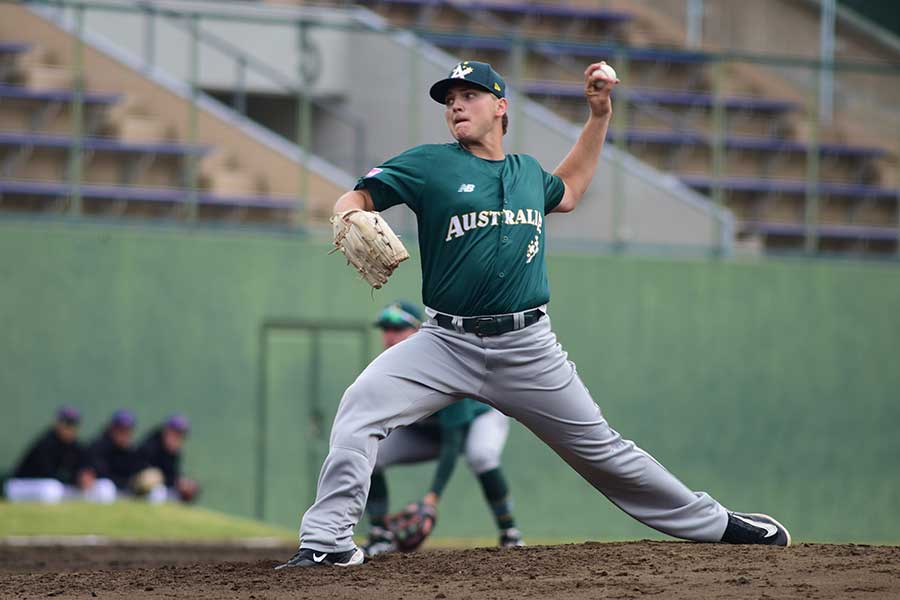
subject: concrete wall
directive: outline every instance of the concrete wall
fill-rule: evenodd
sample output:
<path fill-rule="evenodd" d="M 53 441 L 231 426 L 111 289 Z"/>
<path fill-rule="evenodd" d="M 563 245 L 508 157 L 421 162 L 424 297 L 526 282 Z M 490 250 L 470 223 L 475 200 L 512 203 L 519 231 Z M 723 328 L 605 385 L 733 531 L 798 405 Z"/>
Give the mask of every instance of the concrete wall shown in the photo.
<path fill-rule="evenodd" d="M 0 223 L 0 470 L 11 466 L 29 439 L 49 421 L 56 406 L 67 401 L 84 409 L 84 435 L 93 436 L 116 407 L 135 409 L 141 434 L 170 411 L 185 410 L 195 424 L 186 448 L 186 469 L 204 483 L 203 505 L 243 515 L 263 514 L 267 520 L 293 526 L 310 501 L 333 414 L 341 394 L 379 344 L 370 319 L 385 304 L 398 297 L 420 299 L 417 257 L 402 265 L 385 289 L 374 294 L 338 257 L 327 255 L 329 240 L 181 229 L 6 221 Z M 694 488 L 706 490 L 735 510 L 772 512 L 790 526 L 797 541 L 899 542 L 900 480 L 893 474 L 900 451 L 897 354 L 900 349 L 900 269 L 892 265 L 814 262 L 672 260 L 551 254 L 548 264 L 553 292 L 550 310 L 556 332 L 608 420 Z M 504 458 L 520 525 L 530 539 L 606 539 L 660 537 L 619 512 L 522 427 L 514 424 Z M 437 533 L 444 536 L 490 538 L 493 527 L 475 480 L 461 463 L 449 485 Z M 423 494 L 434 465 L 427 465 L 389 473 L 394 507 Z M 291 319 L 299 326 L 260 333 L 264 323 Z M 317 336 L 302 324 L 333 327 Z M 348 322 L 362 329 L 335 329 Z"/>

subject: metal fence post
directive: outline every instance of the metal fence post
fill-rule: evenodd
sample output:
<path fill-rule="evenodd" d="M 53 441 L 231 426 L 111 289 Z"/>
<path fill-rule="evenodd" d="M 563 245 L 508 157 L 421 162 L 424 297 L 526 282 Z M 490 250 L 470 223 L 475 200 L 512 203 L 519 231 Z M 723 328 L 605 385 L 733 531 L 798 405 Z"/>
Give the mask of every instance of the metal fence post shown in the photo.
<path fill-rule="evenodd" d="M 408 131 L 408 146 L 412 147 L 419 144 L 421 139 L 422 101 L 420 98 L 421 90 L 421 83 L 420 68 L 421 62 L 419 57 L 418 38 L 416 35 L 409 47 L 410 54 L 409 59 L 409 92 L 407 96 Z"/>
<path fill-rule="evenodd" d="M 515 94 L 512 100 L 512 113 L 510 117 L 511 139 L 511 152 L 521 152 L 524 142 L 523 136 L 524 128 L 522 122 L 522 104 L 526 96 L 522 91 L 523 87 L 524 69 L 527 49 L 525 40 L 517 33 L 513 37 L 512 58 L 512 78 Z"/>
<path fill-rule="evenodd" d="M 896 256 L 900 259 L 900 117 L 895 121 L 897 129 L 896 133 L 897 137 L 897 147 L 895 164 L 896 166 L 896 172 L 894 184 L 895 188 L 895 204 L 897 232 L 896 239 Z M 900 98 L 900 73 L 895 72 L 891 76 L 895 78 L 894 86 L 897 90 L 897 94 Z"/>
<path fill-rule="evenodd" d="M 301 155 L 301 163 L 298 170 L 298 196 L 291 220 L 293 226 L 299 226 L 304 222 L 305 216 L 302 207 L 308 204 L 309 186 L 309 161 L 311 154 L 312 134 L 311 129 L 312 123 L 311 84 L 311 78 L 304 65 L 307 29 L 305 23 L 299 19 L 296 23 L 297 43 L 298 86 L 297 95 L 297 124 L 296 139 Z"/>
<path fill-rule="evenodd" d="M 804 251 L 808 254 L 813 254 L 817 251 L 818 241 L 819 186 L 820 137 L 821 81 L 823 74 L 823 68 L 811 68 L 811 74 L 814 79 L 810 88 L 810 95 L 808 111 L 809 127 L 809 136 L 806 160 L 806 175 L 804 217 Z"/>
<path fill-rule="evenodd" d="M 833 67 L 835 44 L 836 0 L 821 0 L 820 25 L 820 44 L 819 59 L 821 63 L 818 85 L 819 89 L 818 117 L 822 123 L 830 124 L 833 116 L 834 71 Z"/>
<path fill-rule="evenodd" d="M 69 213 L 79 216 L 82 212 L 82 194 L 81 190 L 83 175 L 84 98 L 85 79 L 84 64 L 84 5 L 76 5 L 75 10 L 75 29 L 74 52 L 72 69 L 74 76 L 74 97 L 72 107 L 72 130 L 73 138 L 70 148 L 68 166 L 68 175 L 70 195 Z"/>
<path fill-rule="evenodd" d="M 686 13 L 686 46 L 693 48 L 697 48 L 701 46 L 702 42 L 702 35 L 704 11 L 704 4 L 703 0 L 687 0 Z"/>
<path fill-rule="evenodd" d="M 246 80 L 247 62 L 245 56 L 239 56 L 236 60 L 236 71 L 235 75 L 236 79 L 236 88 L 233 101 L 234 110 L 245 116 L 247 108 Z"/>
<path fill-rule="evenodd" d="M 155 65 L 156 37 L 156 10 L 154 5 L 150 3 L 141 3 L 141 10 L 144 11 L 143 49 L 144 71 L 151 71 Z"/>
<path fill-rule="evenodd" d="M 726 145 L 727 127 L 727 119 L 724 96 L 725 92 L 725 58 L 717 55 L 714 60 L 713 71 L 713 109 L 712 114 L 713 120 L 712 143 L 712 174 L 713 178 L 712 191 L 712 198 L 717 208 L 721 208 L 725 205 L 723 181 L 727 167 Z M 714 230 L 714 246 L 721 251 L 721 222 L 716 218 Z"/>
<path fill-rule="evenodd" d="M 624 251 L 627 242 L 623 235 L 623 226 L 626 192 L 626 186 L 624 168 L 625 153 L 628 152 L 629 145 L 628 134 L 630 126 L 630 109 L 628 100 L 629 94 L 622 86 L 627 86 L 629 71 L 629 56 L 620 46 L 615 55 L 618 77 L 623 83 L 618 86 L 619 91 L 616 95 L 616 104 L 613 108 L 613 119 L 615 127 L 617 153 L 615 153 L 614 168 L 612 178 L 611 237 L 614 251 Z"/>
<path fill-rule="evenodd" d="M 193 146 L 197 146 L 198 132 L 198 109 L 197 105 L 199 94 L 199 19 L 198 13 L 191 13 L 190 18 L 190 30 L 191 34 L 190 47 L 190 102 L 188 118 L 188 125 L 189 143 Z M 191 221 L 196 220 L 198 211 L 198 156 L 192 152 L 188 158 L 188 217 Z"/>

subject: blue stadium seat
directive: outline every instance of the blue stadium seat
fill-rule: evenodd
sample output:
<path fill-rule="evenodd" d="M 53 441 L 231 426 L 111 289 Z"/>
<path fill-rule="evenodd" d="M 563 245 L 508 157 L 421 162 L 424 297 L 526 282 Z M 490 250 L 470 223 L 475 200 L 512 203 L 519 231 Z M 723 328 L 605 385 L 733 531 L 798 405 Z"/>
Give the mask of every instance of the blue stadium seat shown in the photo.
<path fill-rule="evenodd" d="M 821 238 L 827 238 L 841 240 L 893 241 L 900 239 L 900 233 L 897 228 L 860 225 L 820 225 L 815 226 L 816 235 Z M 763 222 L 746 222 L 741 225 L 742 232 L 760 234 L 775 237 L 788 237 L 797 238 L 804 237 L 806 233 L 806 227 L 802 224 L 794 224 Z"/>
<path fill-rule="evenodd" d="M 579 19 L 587 19 L 613 23 L 619 23 L 633 20 L 633 15 L 627 12 L 606 9 L 563 6 L 547 2 L 537 3 L 516 2 L 518 3 L 481 1 L 463 1 L 451 2 L 447 0 L 356 0 L 361 4 L 392 4 L 396 5 L 430 7 L 437 6 L 448 6 L 463 10 L 487 10 L 497 12 L 513 13 L 521 15 L 570 18 Z"/>
<path fill-rule="evenodd" d="M 89 136 L 82 138 L 82 146 L 85 150 L 157 154 L 186 155 L 204 155 L 211 149 L 206 146 L 193 146 L 176 142 L 126 142 L 112 138 L 95 137 Z M 24 146 L 58 148 L 69 148 L 75 144 L 75 138 L 70 136 L 21 132 L 0 132 L 0 146 Z"/>
<path fill-rule="evenodd" d="M 460 8 L 511 13 L 533 16 L 558 17 L 586 20 L 593 20 L 611 23 L 622 23 L 634 19 L 633 15 L 627 12 L 597 8 L 588 8 L 545 3 L 538 3 L 532 4 L 523 2 L 515 3 L 505 3 L 478 1 L 457 3 L 453 5 Z"/>
<path fill-rule="evenodd" d="M 714 140 L 708 135 L 694 131 L 628 130 L 625 134 L 628 143 L 670 145 L 696 145 L 711 146 Z M 724 139 L 725 147 L 731 149 L 767 152 L 806 153 L 809 148 L 807 143 L 779 138 L 752 136 L 729 136 Z M 861 158 L 879 158 L 887 155 L 888 151 L 882 148 L 833 143 L 821 143 L 818 150 L 821 155 Z M 613 140 L 622 139 L 618 131 L 610 130 L 607 136 Z"/>
<path fill-rule="evenodd" d="M 37 90 L 21 86 L 0 84 L 0 98 L 42 101 L 74 102 L 76 95 L 75 91 L 66 89 L 54 90 Z M 114 104 L 119 101 L 121 95 L 109 93 L 85 92 L 83 96 L 83 102 L 87 104 Z"/>
<path fill-rule="evenodd" d="M 188 202 L 188 191 L 184 189 L 170 188 L 158 188 L 86 184 L 79 188 L 81 197 L 86 199 L 183 204 Z M 290 209 L 294 207 L 294 203 L 288 200 L 264 196 L 237 196 L 223 195 L 200 192 L 197 199 L 199 205 L 208 206 L 243 208 Z M 70 196 L 73 188 L 67 183 L 47 181 L 12 181 L 0 181 L 0 195 L 5 194 L 63 197 Z"/>
<path fill-rule="evenodd" d="M 532 44 L 542 51 L 563 55 L 594 58 L 599 57 L 614 57 L 621 54 L 633 61 L 658 62 L 681 64 L 702 64 L 711 60 L 709 55 L 702 52 L 663 48 L 623 48 L 608 44 L 598 44 L 575 42 L 533 42 Z"/>
<path fill-rule="evenodd" d="M 634 61 L 694 64 L 707 62 L 711 59 L 706 53 L 662 48 L 621 48 L 613 45 L 570 42 L 555 42 L 531 40 L 525 40 L 526 46 L 531 49 L 547 53 L 582 57 L 615 56 L 620 53 Z M 513 41 L 507 38 L 488 36 L 475 36 L 428 32 L 420 34 L 425 40 L 440 46 L 481 50 L 500 50 L 507 51 L 512 49 Z"/>
<path fill-rule="evenodd" d="M 723 189 L 730 191 L 760 193 L 777 193 L 787 195 L 806 195 L 807 183 L 802 180 L 770 179 L 756 178 L 729 178 L 718 179 L 718 185 Z M 819 194 L 833 196 L 855 197 L 875 199 L 896 200 L 900 193 L 897 189 L 881 187 L 863 184 L 826 182 L 819 182 L 817 189 Z M 682 182 L 692 187 L 703 190 L 711 189 L 716 185 L 715 177 L 696 175 L 679 176 Z"/>
<path fill-rule="evenodd" d="M 0 41 L 0 54 L 17 54 L 25 52 L 29 50 L 31 46 L 28 43 L 18 42 Z"/>
<path fill-rule="evenodd" d="M 659 104 L 679 106 L 696 106 L 708 108 L 714 107 L 714 98 L 712 94 L 669 90 L 654 90 L 633 89 L 617 91 L 616 94 L 622 94 L 634 103 L 649 104 Z M 730 96 L 722 99 L 723 104 L 727 109 L 767 112 L 785 112 L 800 109 L 799 103 L 786 100 L 744 96 Z M 583 98 L 583 85 L 575 83 L 540 81 L 531 81 L 522 84 L 522 91 L 530 95 L 578 98 Z"/>

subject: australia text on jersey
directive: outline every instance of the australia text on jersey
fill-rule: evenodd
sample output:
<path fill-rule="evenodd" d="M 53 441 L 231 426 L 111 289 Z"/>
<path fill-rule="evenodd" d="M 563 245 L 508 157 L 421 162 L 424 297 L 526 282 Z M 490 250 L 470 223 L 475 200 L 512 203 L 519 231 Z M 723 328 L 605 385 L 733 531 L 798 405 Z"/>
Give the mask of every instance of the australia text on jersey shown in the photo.
<path fill-rule="evenodd" d="M 499 225 L 501 216 L 503 217 L 503 223 L 507 225 L 531 225 L 535 226 L 537 233 L 541 234 L 543 216 L 540 211 L 528 208 L 515 211 L 509 209 L 494 211 L 485 210 L 476 212 L 475 211 L 459 215 L 455 215 L 450 218 L 448 232 L 445 241 L 450 241 L 455 238 L 461 237 L 468 231 L 472 229 Z"/>

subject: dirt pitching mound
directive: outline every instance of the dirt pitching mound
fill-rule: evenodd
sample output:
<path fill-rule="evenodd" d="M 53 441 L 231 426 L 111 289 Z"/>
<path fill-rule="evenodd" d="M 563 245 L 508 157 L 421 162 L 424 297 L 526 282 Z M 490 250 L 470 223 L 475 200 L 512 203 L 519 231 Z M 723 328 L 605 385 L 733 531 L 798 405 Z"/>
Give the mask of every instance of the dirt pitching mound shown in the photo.
<path fill-rule="evenodd" d="M 181 598 L 267 600 L 294 599 L 339 599 L 354 600 L 384 598 L 410 600 L 541 598 L 545 599 L 646 598 L 683 599 L 895 599 L 900 598 L 900 547 L 884 546 L 802 544 L 786 549 L 765 547 L 643 541 L 623 543 L 592 543 L 507 549 L 436 550 L 380 557 L 360 567 L 272 570 L 291 555 L 294 548 L 254 549 L 189 545 L 136 545 L 85 547 L 0 547 L 0 598 Z"/>

